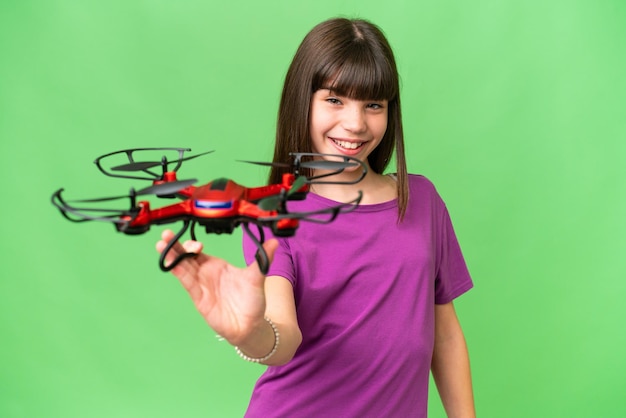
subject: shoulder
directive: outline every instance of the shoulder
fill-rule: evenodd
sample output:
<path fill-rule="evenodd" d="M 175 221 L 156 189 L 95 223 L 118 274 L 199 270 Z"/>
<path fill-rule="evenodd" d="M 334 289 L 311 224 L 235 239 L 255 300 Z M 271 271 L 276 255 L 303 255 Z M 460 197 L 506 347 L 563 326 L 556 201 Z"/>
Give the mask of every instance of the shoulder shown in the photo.
<path fill-rule="evenodd" d="M 409 206 L 417 205 L 419 206 L 426 205 L 433 210 L 440 211 L 445 209 L 445 204 L 436 187 L 432 181 L 424 175 L 414 174 L 408 174 Z"/>
<path fill-rule="evenodd" d="M 425 176 L 417 174 L 408 174 L 408 182 L 410 191 L 415 190 L 424 193 L 424 192 L 433 194 L 437 194 L 436 188 L 433 182 Z"/>

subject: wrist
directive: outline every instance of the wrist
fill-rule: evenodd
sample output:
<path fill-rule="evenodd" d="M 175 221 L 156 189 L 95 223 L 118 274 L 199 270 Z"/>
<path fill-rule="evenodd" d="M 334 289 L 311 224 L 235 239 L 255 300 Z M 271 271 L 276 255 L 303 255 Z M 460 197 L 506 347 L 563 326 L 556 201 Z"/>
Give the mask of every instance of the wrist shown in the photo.
<path fill-rule="evenodd" d="M 250 351 L 246 350 L 247 346 L 242 349 L 240 346 L 235 346 L 235 349 L 239 356 L 244 360 L 256 363 L 264 363 L 275 355 L 278 349 L 280 342 L 280 333 L 277 327 L 270 318 L 264 316 L 265 327 L 268 328 L 267 326 L 268 324 L 271 334 L 270 341 L 273 337 L 273 342 L 269 351 L 264 351 L 266 354 L 258 357 L 253 355 L 249 355 L 248 352 L 252 353 L 253 351 L 251 348 Z M 266 341 L 269 339 L 267 337 L 259 339 L 262 341 Z M 257 346 L 262 346 L 266 344 L 257 344 Z M 255 347 L 254 351 L 259 350 Z M 264 334 L 268 334 L 266 330 Z"/>

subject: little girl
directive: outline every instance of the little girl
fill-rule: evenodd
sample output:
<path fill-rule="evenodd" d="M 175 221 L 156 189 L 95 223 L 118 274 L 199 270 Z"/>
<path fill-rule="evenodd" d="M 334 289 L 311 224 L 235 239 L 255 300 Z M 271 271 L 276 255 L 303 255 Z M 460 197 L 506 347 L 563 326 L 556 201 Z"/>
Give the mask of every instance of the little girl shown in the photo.
<path fill-rule="evenodd" d="M 452 301 L 473 286 L 445 205 L 426 177 L 407 174 L 401 116 L 398 75 L 392 50 L 380 29 L 367 21 L 338 18 L 322 22 L 310 31 L 298 49 L 286 77 L 279 112 L 274 161 L 289 161 L 289 152 L 311 152 L 352 156 L 366 163 L 369 173 L 357 184 L 314 184 L 305 200 L 289 202 L 290 211 L 313 211 L 352 200 L 360 190 L 363 194 L 360 206 L 327 225 L 302 222 L 294 237 L 269 240 L 263 245 L 272 262 L 267 276 L 262 275 L 254 259 L 256 245 L 244 237 L 244 254 L 250 265 L 242 270 L 203 252 L 201 244 L 192 240 L 173 248 L 170 259 L 183 252 L 198 252 L 198 257 L 185 259 L 172 271 L 187 290 L 208 325 L 234 346 L 243 359 L 270 366 L 257 382 L 246 415 L 250 417 L 426 417 L 429 377 L 431 369 L 448 416 L 475 417 L 468 355 L 465 340 Z M 347 183 L 361 176 L 361 171 L 347 170 L 332 177 L 337 182 Z M 269 183 L 278 183 L 285 168 L 271 168 Z M 161 252 L 173 236 L 172 231 L 165 231 L 156 248 Z M 396 174 L 383 174 L 395 150 Z"/>

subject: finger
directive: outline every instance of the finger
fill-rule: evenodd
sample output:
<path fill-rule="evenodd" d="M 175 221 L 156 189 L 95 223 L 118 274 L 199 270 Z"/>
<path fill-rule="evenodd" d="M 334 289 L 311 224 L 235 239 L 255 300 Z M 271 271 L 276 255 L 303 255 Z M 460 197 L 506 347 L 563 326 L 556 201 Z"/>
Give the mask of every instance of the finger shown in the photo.
<path fill-rule="evenodd" d="M 166 255 L 166 261 L 175 260 L 176 258 L 185 257 L 179 262 L 189 261 L 188 266 L 193 268 L 194 272 L 199 266 L 199 263 L 195 261 L 199 255 L 206 256 L 202 253 L 203 245 L 199 241 L 189 240 L 182 244 L 177 243 L 173 245 L 171 250 Z"/>
<path fill-rule="evenodd" d="M 183 250 L 184 248 L 185 252 L 199 254 L 202 250 L 204 245 L 200 242 L 191 240 L 187 240 L 183 245 Z"/>
<path fill-rule="evenodd" d="M 167 251 L 164 261 L 164 265 L 168 266 L 182 254 L 189 253 L 200 254 L 202 248 L 202 244 L 198 242 L 190 240 L 181 245 L 178 241 L 173 243 L 171 241 L 177 237 L 171 230 L 167 229 L 161 233 L 161 240 L 156 243 L 156 248 L 159 253 L 163 253 L 163 251 Z M 170 270 L 181 282 L 186 289 L 190 290 L 196 282 L 196 276 L 199 266 L 195 259 L 184 258 L 177 266 Z M 171 243 L 171 248 L 167 248 Z"/>
<path fill-rule="evenodd" d="M 170 271 L 179 281 L 182 285 L 189 293 L 194 300 L 201 294 L 198 284 L 200 278 L 199 274 L 200 264 L 196 258 L 204 254 L 200 254 L 194 257 L 188 257 L 183 259 L 173 268 Z M 164 265 L 169 266 L 177 258 L 180 253 L 179 250 L 184 253 L 193 251 L 185 251 L 182 245 L 177 243 L 178 250 L 173 248 L 165 255 Z"/>
<path fill-rule="evenodd" d="M 274 239 L 270 239 L 264 243 L 263 247 L 267 254 L 270 262 L 270 264 L 273 260 L 275 252 L 279 245 L 278 240 Z"/>
<path fill-rule="evenodd" d="M 173 239 L 175 238 L 175 234 L 170 230 L 164 230 L 162 233 L 162 239 L 156 243 L 156 248 L 159 253 L 162 253 Z M 174 258 L 181 254 L 187 252 L 179 242 L 175 242 L 172 246 L 168 252 L 168 258 L 172 257 L 172 253 Z"/>
<path fill-rule="evenodd" d="M 167 245 L 167 242 L 163 240 L 161 240 L 156 243 L 156 249 L 158 253 L 162 253 Z"/>
<path fill-rule="evenodd" d="M 156 248 L 159 253 L 160 253 L 164 250 L 167 245 L 175 236 L 175 235 L 171 230 L 167 229 L 162 232 L 161 236 L 161 240 L 157 241 Z"/>
<path fill-rule="evenodd" d="M 161 235 L 162 239 L 168 242 L 175 237 L 175 235 L 173 231 L 169 229 L 164 229 L 166 230 L 163 230 Z"/>
<path fill-rule="evenodd" d="M 277 239 L 270 239 L 263 244 L 263 251 L 267 255 L 267 259 L 268 267 L 273 260 L 275 252 L 279 245 Z M 257 251 L 257 256 L 255 261 L 249 267 L 261 273 L 261 276 L 264 276 L 264 273 L 259 262 L 259 255 L 263 260 L 263 256 Z M 265 262 L 262 263 L 265 264 Z"/>

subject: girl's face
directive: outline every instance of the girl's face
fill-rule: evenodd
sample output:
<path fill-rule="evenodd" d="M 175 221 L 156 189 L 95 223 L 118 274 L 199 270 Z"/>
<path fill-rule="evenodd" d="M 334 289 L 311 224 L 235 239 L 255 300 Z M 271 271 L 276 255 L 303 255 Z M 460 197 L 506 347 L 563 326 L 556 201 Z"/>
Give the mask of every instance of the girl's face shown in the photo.
<path fill-rule="evenodd" d="M 354 157 L 366 162 L 369 155 L 380 143 L 386 131 L 388 118 L 388 100 L 372 101 L 366 101 L 356 100 L 334 94 L 329 88 L 322 88 L 314 93 L 312 97 L 310 124 L 310 133 L 313 151 L 318 153 L 339 154 Z"/>

